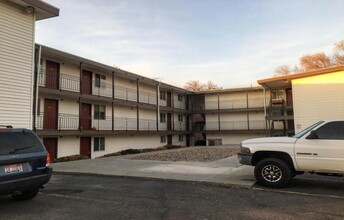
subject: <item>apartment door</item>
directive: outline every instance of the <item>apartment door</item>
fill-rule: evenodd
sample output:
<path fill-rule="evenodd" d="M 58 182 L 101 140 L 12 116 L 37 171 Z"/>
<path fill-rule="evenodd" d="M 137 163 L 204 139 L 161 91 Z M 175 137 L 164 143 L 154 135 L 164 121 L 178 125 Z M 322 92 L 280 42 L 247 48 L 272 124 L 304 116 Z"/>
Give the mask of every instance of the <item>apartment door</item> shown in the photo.
<path fill-rule="evenodd" d="M 60 64 L 52 61 L 48 61 L 47 59 L 46 64 L 46 80 L 45 85 L 47 88 L 58 89 L 59 89 L 59 80 Z"/>
<path fill-rule="evenodd" d="M 44 114 L 43 129 L 57 129 L 58 127 L 58 100 L 49 99 L 45 99 L 44 102 Z"/>
<path fill-rule="evenodd" d="M 292 89 L 286 89 L 286 105 L 288 106 L 292 106 L 293 104 L 293 102 Z M 293 133 L 295 130 L 294 125 L 294 121 L 293 119 L 289 119 L 287 122 L 288 128 L 289 131 Z M 288 112 L 287 110 L 287 115 L 293 115 L 293 110 L 289 110 Z"/>
<path fill-rule="evenodd" d="M 43 143 L 46 149 L 49 153 L 52 160 L 57 159 L 57 138 L 43 138 Z"/>
<path fill-rule="evenodd" d="M 285 104 L 289 105 L 293 105 L 293 102 L 292 89 L 286 89 L 286 100 L 287 98 L 286 102 L 288 102 Z"/>
<path fill-rule="evenodd" d="M 91 104 L 82 103 L 81 108 L 81 130 L 90 130 L 91 128 Z"/>
<path fill-rule="evenodd" d="M 82 93 L 85 94 L 92 94 L 92 72 L 85 70 L 83 70 L 82 73 Z"/>
<path fill-rule="evenodd" d="M 82 155 L 86 156 L 90 158 L 91 156 L 91 137 L 81 137 L 80 140 L 80 155 Z"/>
<path fill-rule="evenodd" d="M 168 145 L 172 145 L 172 135 L 167 135 L 167 143 Z"/>
<path fill-rule="evenodd" d="M 172 107 L 171 103 L 172 101 L 171 96 L 171 92 L 167 92 L 167 105 L 168 107 Z"/>
<path fill-rule="evenodd" d="M 172 130 L 172 124 L 171 117 L 171 113 L 167 113 L 167 130 Z"/>

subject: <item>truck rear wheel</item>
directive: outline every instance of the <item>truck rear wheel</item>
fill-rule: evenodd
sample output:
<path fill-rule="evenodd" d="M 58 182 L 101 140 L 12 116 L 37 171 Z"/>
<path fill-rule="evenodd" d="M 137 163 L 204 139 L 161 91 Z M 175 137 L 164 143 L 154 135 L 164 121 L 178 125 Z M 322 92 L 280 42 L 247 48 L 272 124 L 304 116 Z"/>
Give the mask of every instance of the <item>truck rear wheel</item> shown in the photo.
<path fill-rule="evenodd" d="M 257 180 L 259 184 L 266 187 L 281 188 L 287 185 L 290 181 L 292 177 L 292 172 L 290 166 L 284 161 L 278 158 L 267 158 L 260 161 L 256 164 L 254 172 L 256 180 Z"/>

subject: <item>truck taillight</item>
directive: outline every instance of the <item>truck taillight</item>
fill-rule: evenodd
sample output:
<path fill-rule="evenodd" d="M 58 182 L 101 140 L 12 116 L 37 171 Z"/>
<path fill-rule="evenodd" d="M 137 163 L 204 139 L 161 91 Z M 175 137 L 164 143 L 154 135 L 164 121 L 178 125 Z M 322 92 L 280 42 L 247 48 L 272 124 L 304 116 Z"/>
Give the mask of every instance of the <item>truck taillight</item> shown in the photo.
<path fill-rule="evenodd" d="M 49 166 L 51 162 L 50 154 L 48 153 L 47 152 L 46 159 L 46 166 Z"/>

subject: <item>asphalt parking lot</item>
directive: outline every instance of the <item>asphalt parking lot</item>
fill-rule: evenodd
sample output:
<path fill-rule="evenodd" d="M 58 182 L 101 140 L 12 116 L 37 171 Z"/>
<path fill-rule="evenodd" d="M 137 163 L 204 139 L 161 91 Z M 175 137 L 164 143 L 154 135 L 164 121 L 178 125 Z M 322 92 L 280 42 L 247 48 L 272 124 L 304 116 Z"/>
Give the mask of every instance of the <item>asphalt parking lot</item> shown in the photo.
<path fill-rule="evenodd" d="M 50 182 L 33 201 L 15 202 L 8 196 L 0 196 L 0 219 L 344 219 L 344 185 L 342 179 L 307 176 L 297 177 L 290 186 L 282 190 L 272 190 L 256 186 L 251 189 L 243 188 L 235 188 L 180 181 L 167 181 L 155 179 L 91 175 L 80 174 L 76 175 L 62 174 L 54 174 Z"/>

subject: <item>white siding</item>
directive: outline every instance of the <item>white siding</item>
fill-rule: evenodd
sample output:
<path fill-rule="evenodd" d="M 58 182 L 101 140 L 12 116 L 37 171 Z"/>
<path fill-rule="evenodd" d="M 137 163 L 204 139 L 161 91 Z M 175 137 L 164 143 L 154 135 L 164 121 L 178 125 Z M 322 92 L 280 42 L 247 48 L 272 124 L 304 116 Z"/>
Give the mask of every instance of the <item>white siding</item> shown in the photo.
<path fill-rule="evenodd" d="M 207 134 L 207 140 L 212 139 L 222 139 L 222 144 L 224 145 L 229 144 L 233 144 L 238 145 L 244 140 L 255 138 L 263 137 L 267 137 L 265 135 L 249 134 Z M 207 142 L 208 144 L 208 141 Z"/>
<path fill-rule="evenodd" d="M 5 1 L 0 1 L 0 74 L 1 78 L 0 83 L 0 124 L 10 124 L 16 127 L 32 128 L 32 106 L 33 72 L 34 58 L 33 60 L 34 48 L 34 30 L 35 20 L 32 14 L 25 13 L 23 9 Z"/>
<path fill-rule="evenodd" d="M 75 155 L 80 154 L 80 138 L 76 137 L 61 137 L 63 138 L 58 138 L 58 142 L 57 155 L 58 158 L 66 156 Z"/>
<path fill-rule="evenodd" d="M 92 154 L 92 158 L 100 157 L 101 156 L 112 153 L 117 152 L 128 149 L 134 149 L 155 148 L 165 145 L 165 144 L 160 143 L 160 136 L 146 136 L 128 135 L 124 135 L 122 136 L 105 136 L 105 151 L 94 151 L 94 138 L 92 138 L 92 151 L 91 149 Z"/>
<path fill-rule="evenodd" d="M 298 132 L 310 125 L 320 120 L 344 118 L 344 71 L 332 73 L 292 80 L 293 104 L 294 110 L 295 130 Z"/>

